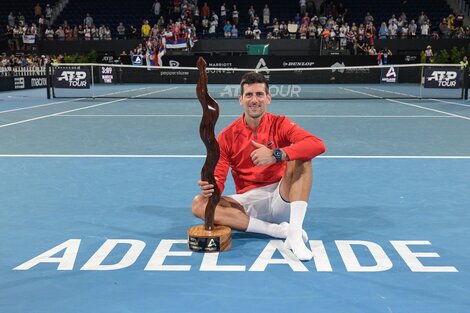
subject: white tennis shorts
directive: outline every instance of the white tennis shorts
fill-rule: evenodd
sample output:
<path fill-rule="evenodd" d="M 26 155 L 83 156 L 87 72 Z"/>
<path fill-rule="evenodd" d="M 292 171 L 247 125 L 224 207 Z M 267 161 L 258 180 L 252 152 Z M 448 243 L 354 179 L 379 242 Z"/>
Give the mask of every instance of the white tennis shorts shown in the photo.
<path fill-rule="evenodd" d="M 280 182 L 269 185 L 252 189 L 242 194 L 227 195 L 230 197 L 240 203 L 243 207 L 247 215 L 271 223 L 276 223 L 289 222 L 290 214 L 290 203 L 281 198 L 279 187 Z"/>

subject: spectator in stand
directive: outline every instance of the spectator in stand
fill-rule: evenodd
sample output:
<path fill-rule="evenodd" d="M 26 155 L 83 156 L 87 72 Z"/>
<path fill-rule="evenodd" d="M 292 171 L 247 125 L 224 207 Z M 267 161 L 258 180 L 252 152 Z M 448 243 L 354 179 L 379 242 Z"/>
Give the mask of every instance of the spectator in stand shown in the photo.
<path fill-rule="evenodd" d="M 290 39 L 296 39 L 299 27 L 298 23 L 297 23 L 293 20 L 292 20 L 288 22 L 287 28 L 290 35 Z"/>
<path fill-rule="evenodd" d="M 227 38 L 231 38 L 232 34 L 232 24 L 231 26 L 230 21 L 226 21 L 226 25 L 225 23 L 223 30 L 224 28 L 224 37 Z"/>
<path fill-rule="evenodd" d="M 447 16 L 448 25 L 452 32 L 453 30 L 454 32 L 454 24 L 455 18 L 453 14 L 449 14 L 448 18 Z"/>
<path fill-rule="evenodd" d="M 46 28 L 46 20 L 44 16 L 45 15 L 41 15 L 41 17 L 39 19 L 38 24 L 39 28 L 38 29 L 38 33 L 39 39 L 42 39 L 43 37 L 44 32 Z"/>
<path fill-rule="evenodd" d="M 124 22 L 120 22 L 116 29 L 117 33 L 117 39 L 126 39 L 126 29 L 123 23 Z"/>
<path fill-rule="evenodd" d="M 409 34 L 409 38 L 416 38 L 417 34 L 417 23 L 416 25 L 415 20 L 411 20 L 411 21 L 408 26 Z"/>
<path fill-rule="evenodd" d="M 192 14 L 193 24 L 195 25 L 199 25 L 200 21 L 200 12 L 198 7 L 196 6 L 198 5 L 194 5 L 193 10 L 193 16 Z"/>
<path fill-rule="evenodd" d="M 389 25 L 389 38 L 392 39 L 396 39 L 398 34 L 398 26 L 396 22 L 395 21 L 391 21 L 393 22 Z"/>
<path fill-rule="evenodd" d="M 48 4 L 46 5 L 45 14 L 46 23 L 49 27 L 51 24 L 52 16 L 53 12 L 51 7 L 50 4 Z"/>
<path fill-rule="evenodd" d="M 270 10 L 267 3 L 266 5 L 265 3 L 265 6 L 263 10 L 263 23 L 264 25 L 268 25 L 270 22 Z"/>
<path fill-rule="evenodd" d="M 87 26 L 85 26 L 84 31 L 85 41 L 88 41 L 92 39 L 91 28 Z"/>
<path fill-rule="evenodd" d="M 180 15 L 181 11 L 182 1 L 180 0 L 173 0 L 173 12 L 175 16 Z"/>
<path fill-rule="evenodd" d="M 152 27 L 150 36 L 151 38 L 156 40 L 157 38 L 158 40 L 158 37 L 160 33 L 160 32 L 159 28 L 157 24 L 153 24 L 155 25 Z"/>
<path fill-rule="evenodd" d="M 379 39 L 387 39 L 389 34 L 389 32 L 388 27 L 387 27 L 385 22 L 383 22 L 382 21 L 381 26 L 379 30 L 379 34 L 378 32 Z"/>
<path fill-rule="evenodd" d="M 250 7 L 248 11 L 248 15 L 250 23 L 250 24 L 254 24 L 253 23 L 255 16 L 256 13 L 253 5 L 250 5 Z"/>
<path fill-rule="evenodd" d="M 129 31 L 130 37 L 130 39 L 137 39 L 138 35 L 138 31 L 136 27 L 133 25 L 131 25 L 130 28 L 130 33 Z"/>
<path fill-rule="evenodd" d="M 307 7 L 306 0 L 299 0 L 300 14 L 304 15 L 307 9 Z"/>
<path fill-rule="evenodd" d="M 208 19 L 206 18 L 208 17 L 203 17 L 202 24 L 201 22 L 202 29 L 202 33 L 204 39 L 208 34 L 209 26 L 209 24 L 210 24 Z"/>
<path fill-rule="evenodd" d="M 231 38 L 236 39 L 238 38 L 238 30 L 236 26 L 237 25 L 232 25 L 231 34 Z"/>
<path fill-rule="evenodd" d="M 152 6 L 152 11 L 156 18 L 158 20 L 160 16 L 161 12 L 161 2 L 160 4 L 159 0 L 155 0 L 155 1 Z"/>
<path fill-rule="evenodd" d="M 450 38 L 451 36 L 451 32 L 448 26 L 447 19 L 445 18 L 444 17 L 439 25 L 439 27 L 440 33 L 443 38 Z"/>
<path fill-rule="evenodd" d="M 429 45 L 428 45 L 424 53 L 425 55 L 426 63 L 432 63 L 433 55 L 432 47 Z"/>
<path fill-rule="evenodd" d="M 373 17 L 370 13 L 371 12 L 367 12 L 365 17 L 364 20 L 364 25 L 369 25 L 367 24 L 372 23 L 374 22 L 374 18 Z"/>
<path fill-rule="evenodd" d="M 55 32 L 55 37 L 56 37 L 58 41 L 64 41 L 65 39 L 65 32 L 62 26 L 59 26 L 57 30 Z"/>
<path fill-rule="evenodd" d="M 83 25 L 89 27 L 90 29 L 93 24 L 93 22 L 94 22 L 92 17 L 91 17 L 89 13 L 87 13 L 85 19 L 84 17 Z"/>
<path fill-rule="evenodd" d="M 10 27 L 14 27 L 16 22 L 16 18 L 14 14 L 12 13 L 14 12 L 10 12 L 8 16 L 8 24 Z"/>
<path fill-rule="evenodd" d="M 405 23 L 402 28 L 401 37 L 401 39 L 408 39 L 409 37 L 409 30 L 408 25 L 409 24 Z"/>
<path fill-rule="evenodd" d="M 42 15 L 42 8 L 40 4 L 38 3 L 37 3 L 34 9 L 34 15 L 35 13 L 36 22 Z"/>
<path fill-rule="evenodd" d="M 430 27 L 428 21 L 425 21 L 421 26 L 421 37 L 425 38 L 429 36 Z"/>
<path fill-rule="evenodd" d="M 227 11 L 225 2 L 223 3 L 222 4 L 220 8 L 220 15 L 221 21 L 224 25 L 226 23 L 227 19 Z"/>
<path fill-rule="evenodd" d="M 419 28 L 421 29 L 421 27 L 425 22 L 429 22 L 429 18 L 427 16 L 424 12 L 425 11 L 421 11 L 421 12 L 418 18 L 418 23 L 417 23 Z"/>
<path fill-rule="evenodd" d="M 150 35 L 151 28 L 148 22 L 148 20 L 144 19 L 141 28 L 141 38 L 145 39 L 146 41 Z"/>
<path fill-rule="evenodd" d="M 217 36 L 217 21 L 212 18 L 210 22 L 208 34 L 211 39 L 215 39 Z"/>
<path fill-rule="evenodd" d="M 252 32 L 251 27 L 248 27 L 245 32 L 245 39 L 253 39 L 253 30 Z"/>
<path fill-rule="evenodd" d="M 261 40 L 261 30 L 257 27 L 255 27 L 253 31 L 253 39 L 259 40 L 260 38 Z"/>
<path fill-rule="evenodd" d="M 54 30 L 50 27 L 52 26 L 47 26 L 47 29 L 45 31 L 45 37 L 47 41 L 53 41 L 54 39 Z"/>
<path fill-rule="evenodd" d="M 454 28 L 460 28 L 464 26 L 464 15 L 461 11 L 455 18 L 454 23 Z"/>
<path fill-rule="evenodd" d="M 20 12 L 18 12 L 18 16 L 17 17 L 19 26 L 22 27 L 25 25 L 25 19 L 24 15 Z"/>
<path fill-rule="evenodd" d="M 70 41 L 74 40 L 74 29 L 72 27 L 68 26 L 65 29 L 65 39 L 66 41 Z"/>
<path fill-rule="evenodd" d="M 84 40 L 85 38 L 85 31 L 82 24 L 81 23 L 78 27 L 77 33 L 78 35 L 78 40 Z"/>
<path fill-rule="evenodd" d="M 308 30 L 308 26 L 307 25 L 309 24 L 303 24 L 300 26 L 299 33 L 300 39 L 307 39 Z"/>
<path fill-rule="evenodd" d="M 309 38 L 312 39 L 316 38 L 316 33 L 317 29 L 314 21 L 312 20 L 309 25 L 308 30 Z"/>
<path fill-rule="evenodd" d="M 201 12 L 200 12 L 202 17 L 205 18 L 203 17 L 209 18 L 210 14 L 210 9 L 207 3 L 208 2 L 204 2 L 204 4 L 201 10 Z"/>
<path fill-rule="evenodd" d="M 104 30 L 103 28 L 103 33 L 101 39 L 100 36 L 100 30 L 95 27 L 97 26 L 93 25 L 91 28 L 91 36 L 92 40 L 98 40 L 103 39 L 104 35 Z M 100 28 L 101 30 L 101 27 Z"/>
<path fill-rule="evenodd" d="M 111 31 L 109 25 L 106 25 L 105 28 L 104 35 L 103 39 L 106 40 L 112 40 L 112 36 Z"/>
<path fill-rule="evenodd" d="M 237 10 L 237 6 L 235 5 L 233 5 L 232 14 L 232 21 L 234 25 L 238 25 L 239 19 L 239 11 Z"/>

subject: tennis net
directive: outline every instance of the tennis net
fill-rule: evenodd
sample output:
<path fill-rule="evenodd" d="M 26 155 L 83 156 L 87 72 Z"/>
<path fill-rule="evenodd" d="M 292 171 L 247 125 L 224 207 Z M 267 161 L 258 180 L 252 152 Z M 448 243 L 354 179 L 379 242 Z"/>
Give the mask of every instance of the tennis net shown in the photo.
<path fill-rule="evenodd" d="M 239 81 L 245 72 L 256 71 L 264 74 L 270 85 L 270 91 L 273 97 L 289 100 L 340 99 L 426 99 L 430 98 L 443 99 L 459 99 L 465 97 L 468 78 L 467 71 L 457 64 L 423 64 L 360 66 L 343 66 L 336 64 L 330 67 L 277 68 L 242 69 L 238 68 L 207 68 L 209 86 L 208 91 L 214 99 L 235 99 L 239 94 Z M 71 97 L 82 98 L 125 98 L 148 99 L 196 99 L 196 85 L 199 75 L 197 67 L 154 67 L 119 65 L 89 64 L 53 64 L 48 70 L 48 95 L 57 98 Z"/>

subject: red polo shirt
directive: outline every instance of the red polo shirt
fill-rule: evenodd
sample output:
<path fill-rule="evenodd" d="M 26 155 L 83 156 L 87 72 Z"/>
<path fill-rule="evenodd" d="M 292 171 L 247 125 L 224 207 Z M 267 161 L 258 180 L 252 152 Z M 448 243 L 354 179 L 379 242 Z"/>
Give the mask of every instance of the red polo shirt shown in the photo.
<path fill-rule="evenodd" d="M 303 129 L 286 117 L 265 112 L 255 133 L 244 121 L 244 115 L 235 121 L 221 132 L 218 137 L 218 141 L 220 148 L 220 158 L 215 171 L 215 177 L 221 193 L 223 192 L 225 183 L 229 168 L 231 168 L 231 172 L 234 180 L 237 193 L 243 193 L 251 189 L 264 186 L 275 183 L 281 180 L 285 170 L 286 162 L 274 163 L 267 166 L 258 167 L 253 164 L 250 155 L 256 148 L 252 145 L 252 140 L 264 145 L 271 149 L 278 148 L 282 148 L 287 154 L 290 160 L 310 160 L 325 151 L 325 146 L 322 140 Z"/>

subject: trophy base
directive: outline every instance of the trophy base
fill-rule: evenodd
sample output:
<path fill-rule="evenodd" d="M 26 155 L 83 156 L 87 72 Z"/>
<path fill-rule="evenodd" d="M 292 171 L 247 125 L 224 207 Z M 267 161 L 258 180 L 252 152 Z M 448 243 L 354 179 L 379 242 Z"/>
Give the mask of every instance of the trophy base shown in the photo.
<path fill-rule="evenodd" d="M 188 231 L 188 246 L 190 250 L 198 252 L 216 252 L 229 250 L 231 247 L 232 238 L 231 233 L 231 228 L 224 226 L 214 226 L 213 230 L 209 231 L 205 230 L 204 225 L 192 226 Z"/>

